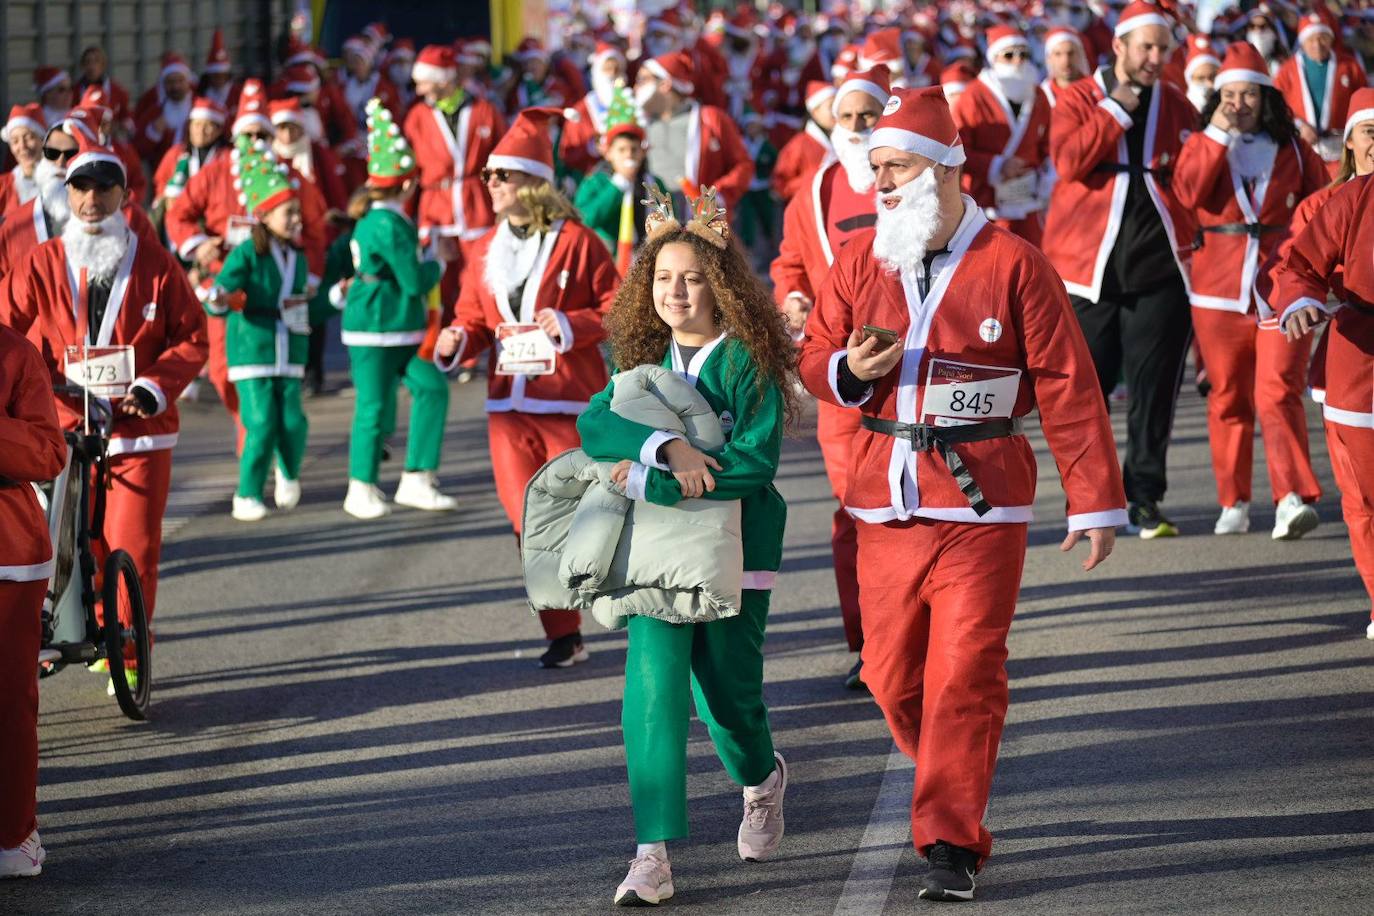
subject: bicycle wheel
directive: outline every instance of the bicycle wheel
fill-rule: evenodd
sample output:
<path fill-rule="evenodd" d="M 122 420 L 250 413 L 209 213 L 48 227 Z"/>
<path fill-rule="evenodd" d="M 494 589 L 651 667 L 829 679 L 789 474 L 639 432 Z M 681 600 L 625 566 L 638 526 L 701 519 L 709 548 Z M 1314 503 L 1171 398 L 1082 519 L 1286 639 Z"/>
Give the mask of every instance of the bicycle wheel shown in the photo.
<path fill-rule="evenodd" d="M 142 590 L 135 565 L 130 555 L 121 549 L 111 553 L 105 565 L 103 590 L 104 632 L 109 671 L 116 698 L 123 713 L 132 720 L 145 721 L 150 698 L 152 681 L 150 640 Z M 133 683 L 131 687 L 125 660 L 125 647 L 131 643 L 134 651 Z M 128 627 L 121 623 L 120 617 L 127 617 Z"/>

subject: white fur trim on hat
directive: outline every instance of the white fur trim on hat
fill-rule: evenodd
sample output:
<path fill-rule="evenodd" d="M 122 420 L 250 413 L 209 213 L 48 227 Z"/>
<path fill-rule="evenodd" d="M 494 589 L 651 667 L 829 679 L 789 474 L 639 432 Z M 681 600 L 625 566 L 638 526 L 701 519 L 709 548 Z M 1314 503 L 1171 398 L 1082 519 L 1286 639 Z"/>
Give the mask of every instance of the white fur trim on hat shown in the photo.
<path fill-rule="evenodd" d="M 834 98 L 837 91 L 835 87 L 829 85 L 824 88 L 817 91 L 810 96 L 806 98 L 804 104 L 807 109 L 812 109 Z"/>
<path fill-rule="evenodd" d="M 292 109 L 284 109 L 272 113 L 271 118 L 271 124 L 275 126 L 286 123 L 291 123 L 300 126 L 304 126 L 303 115 L 303 111 Z"/>
<path fill-rule="evenodd" d="M 1119 21 L 1114 30 L 1114 37 L 1121 38 L 1137 29 L 1148 26 L 1159 26 L 1168 30 L 1170 25 L 1167 19 L 1159 13 L 1155 12 L 1143 13 Z"/>
<path fill-rule="evenodd" d="M 247 131 L 252 127 L 256 126 L 269 131 L 273 128 L 268 118 L 260 113 L 255 113 L 244 114 L 235 120 L 230 133 L 236 136 Z"/>
<path fill-rule="evenodd" d="M 1216 56 L 1209 54 L 1201 54 L 1194 57 L 1186 63 L 1184 71 L 1185 80 L 1190 80 L 1197 67 L 1208 64 L 1221 68 L 1221 61 Z"/>
<path fill-rule="evenodd" d="M 223 125 L 226 119 L 226 114 L 222 111 L 214 108 L 204 107 L 193 107 L 188 116 L 188 120 L 199 120 L 210 121 L 219 125 Z"/>
<path fill-rule="evenodd" d="M 70 83 L 71 79 L 67 70 L 59 70 L 56 74 L 43 84 L 39 85 L 35 85 L 35 94 L 40 96 L 61 83 L 65 81 Z"/>
<path fill-rule="evenodd" d="M 447 83 L 457 78 L 457 68 L 445 68 L 430 64 L 418 62 L 413 65 L 411 73 L 412 79 L 417 82 Z"/>
<path fill-rule="evenodd" d="M 885 106 L 891 94 L 878 85 L 867 80 L 845 80 L 836 91 L 831 104 L 832 114 L 837 114 L 840 102 L 847 95 L 856 92 L 862 92 L 877 101 L 880 106 Z"/>
<path fill-rule="evenodd" d="M 1250 70 L 1231 69 L 1220 71 L 1214 81 L 1213 90 L 1219 90 L 1224 86 L 1235 83 L 1246 82 L 1269 87 L 1273 87 L 1273 80 L 1268 74 Z"/>
<path fill-rule="evenodd" d="M 1073 44 L 1081 50 L 1085 50 L 1082 40 L 1077 34 L 1066 31 L 1059 31 L 1051 34 L 1046 38 L 1044 46 L 1044 51 L 1047 55 L 1052 49 L 1060 44 L 1067 43 Z"/>
<path fill-rule="evenodd" d="M 31 118 L 25 117 L 16 117 L 10 119 L 0 130 L 0 141 L 9 142 L 11 129 L 17 127 L 27 128 L 43 139 L 48 132 L 46 127 Z"/>
<path fill-rule="evenodd" d="M 1006 35 L 991 43 L 987 48 L 986 53 L 987 59 L 991 61 L 1004 50 L 1008 48 L 1020 46 L 1029 48 L 1029 41 L 1022 34 Z"/>
<path fill-rule="evenodd" d="M 1355 127 L 1360 123 L 1365 121 L 1374 120 L 1374 108 L 1366 108 L 1350 112 L 1348 116 L 1344 131 L 1344 140 L 1348 141 Z"/>
<path fill-rule="evenodd" d="M 644 69 L 648 70 L 656 77 L 661 80 L 670 80 L 675 91 L 685 95 L 691 94 L 695 88 L 694 83 L 676 79 L 655 59 L 650 59 L 643 64 Z"/>
<path fill-rule="evenodd" d="M 1297 38 L 1299 45 L 1309 37 L 1318 34 L 1324 34 L 1334 36 L 1333 30 L 1325 22 L 1315 21 L 1304 26 L 1299 32 Z"/>
<path fill-rule="evenodd" d="M 939 164 L 950 167 L 962 165 L 966 159 L 962 142 L 947 146 L 923 135 L 900 128 L 890 127 L 882 127 L 875 130 L 870 138 L 868 147 L 870 151 L 883 147 L 892 147 L 905 152 L 918 154 Z"/>
<path fill-rule="evenodd" d="M 542 162 L 526 158 L 506 155 L 493 155 L 488 157 L 486 167 L 492 169 L 505 169 L 511 171 L 517 171 L 532 175 L 552 183 L 555 178 L 554 170 L 551 166 Z"/>
<path fill-rule="evenodd" d="M 127 172 L 123 160 L 111 153 L 97 150 L 80 154 L 73 158 L 68 165 L 66 171 L 66 178 L 69 183 L 82 167 L 96 163 L 103 163 L 116 165 L 127 183 Z"/>
<path fill-rule="evenodd" d="M 193 78 L 193 73 L 188 65 L 182 62 L 173 62 L 162 68 L 159 74 L 159 82 L 174 73 L 180 73 L 184 75 L 189 79 Z"/>

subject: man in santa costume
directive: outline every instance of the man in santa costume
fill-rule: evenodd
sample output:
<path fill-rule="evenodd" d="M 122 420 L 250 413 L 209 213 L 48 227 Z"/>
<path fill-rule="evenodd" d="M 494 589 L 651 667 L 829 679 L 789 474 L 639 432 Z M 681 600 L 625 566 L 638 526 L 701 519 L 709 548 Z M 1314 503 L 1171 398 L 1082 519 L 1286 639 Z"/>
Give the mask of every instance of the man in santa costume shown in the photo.
<path fill-rule="evenodd" d="M 616 86 L 625 79 L 627 62 L 624 53 L 616 45 L 600 42 L 589 59 L 591 88 L 571 107 L 575 115 L 567 118 L 559 142 L 559 157 L 569 171 L 585 176 L 595 169 L 602 156 L 597 144 L 607 129 L 607 116 L 616 97 Z"/>
<path fill-rule="evenodd" d="M 1044 43 L 1044 56 L 1047 75 L 1041 83 L 1042 90 L 1052 108 L 1057 103 L 1059 95 L 1070 85 L 1089 73 L 1083 40 L 1073 28 L 1062 27 L 1051 28 L 1046 35 Z"/>
<path fill-rule="evenodd" d="M 1367 79 L 1362 66 L 1351 55 L 1336 52 L 1334 31 L 1323 17 L 1312 13 L 1299 22 L 1298 49 L 1279 69 L 1273 85 L 1283 94 L 1297 121 L 1302 138 L 1314 146 L 1328 163 L 1338 162 L 1343 148 L 1341 129 L 1345 122 L 1351 95 L 1366 85 Z"/>
<path fill-rule="evenodd" d="M 125 87 L 109 75 L 108 66 L 108 58 L 103 48 L 97 45 L 91 45 L 83 50 L 79 63 L 81 71 L 75 90 L 83 94 L 93 87 L 101 89 L 107 101 L 103 103 L 113 111 L 117 126 L 121 134 L 132 129 L 131 114 L 132 110 L 130 94 Z"/>
<path fill-rule="evenodd" d="M 148 185 L 141 156 L 133 144 L 120 139 L 119 124 L 106 89 L 96 86 L 89 86 L 84 92 L 79 102 L 66 120 L 73 125 L 85 130 L 89 136 L 110 147 L 124 163 L 128 177 L 128 190 L 129 202 L 142 206 L 146 201 Z"/>
<path fill-rule="evenodd" d="M 1123 376 L 1129 393 L 1124 479 L 1131 510 L 1131 529 L 1146 539 L 1179 533 L 1158 508 L 1167 488 L 1166 459 L 1179 380 L 1190 334 L 1186 259 L 1195 237 L 1193 212 L 1179 203 L 1167 184 L 1185 139 L 1196 129 L 1197 114 L 1182 91 L 1159 78 L 1172 41 L 1169 23 L 1154 4 L 1135 2 L 1126 8 L 1116 27 L 1114 64 L 1067 88 L 1054 110 L 1049 143 L 1057 176 L 1044 232 L 1044 249 L 1066 286 L 1091 349 L 1105 399 Z"/>
<path fill-rule="evenodd" d="M 836 87 L 830 83 L 812 80 L 806 87 L 805 106 L 807 114 L 805 126 L 781 147 L 771 178 L 772 188 L 781 200 L 790 201 L 803 187 L 804 179 L 833 154 L 830 133 L 835 123 L 832 109 Z"/>
<path fill-rule="evenodd" d="M 834 154 L 823 165 L 804 176 L 803 185 L 787 205 L 779 254 L 770 267 L 775 296 L 794 333 L 801 334 L 816 297 L 844 244 L 875 225 L 874 178 L 868 156 L 868 142 L 890 94 L 887 67 L 853 72 L 841 83 L 832 101 Z M 844 507 L 851 443 L 859 427 L 859 412 L 819 400 L 817 406 L 817 436 L 833 494 L 840 504 L 833 518 L 831 539 L 837 588 L 847 644 L 856 653 L 863 645 L 857 575 L 857 537 L 855 523 Z M 859 662 L 853 667 L 845 683 L 853 689 L 862 684 Z"/>
<path fill-rule="evenodd" d="M 214 101 L 226 111 L 236 109 L 241 84 L 233 78 L 233 66 L 225 43 L 222 29 L 217 28 L 213 33 L 211 45 L 202 72 L 197 92 L 198 97 Z"/>
<path fill-rule="evenodd" d="M 963 189 L 984 208 L 989 218 L 1038 246 L 1042 237 L 1040 182 L 1047 158 L 1052 107 L 1037 85 L 1038 72 L 1032 62 L 1029 42 L 1020 31 L 1007 25 L 988 29 L 987 59 L 990 66 L 972 80 L 952 111 L 968 159 L 963 170 Z"/>
<path fill-rule="evenodd" d="M 155 171 L 153 181 L 154 197 L 153 210 L 169 205 L 171 200 L 181 194 L 188 182 L 225 149 L 224 132 L 227 110 L 215 100 L 198 96 L 194 101 L 188 120 L 185 141 L 173 145 L 162 158 Z"/>
<path fill-rule="evenodd" d="M 99 532 L 97 550 L 106 553 L 120 548 L 129 552 L 138 568 L 149 623 L 153 622 L 156 605 L 162 522 L 170 483 L 172 456 L 178 433 L 177 397 L 207 360 L 205 316 L 173 254 L 132 230 L 122 210 L 126 196 L 124 164 L 113 152 L 77 132 L 80 150 L 65 172 L 71 215 L 60 235 L 38 247 L 19 268 L 9 291 L 13 301 L 12 328 L 35 339 L 53 381 L 63 380 L 68 346 L 133 346 L 134 377 L 124 397 L 112 399 L 113 424 L 108 449 L 110 477 L 103 531 Z M 81 426 L 83 416 L 81 398 L 58 397 L 58 417 L 67 430 Z"/>
<path fill-rule="evenodd" d="M 344 100 L 349 111 L 353 112 L 359 131 L 366 131 L 366 104 L 374 97 L 379 98 L 397 119 L 405 115 L 401 98 L 391 80 L 376 66 L 379 48 L 364 36 L 352 36 L 344 42 L 342 53 L 344 66 L 338 77 Z M 365 156 L 359 183 L 366 177 Z"/>
<path fill-rule="evenodd" d="M 1217 75 L 1221 67 L 1221 60 L 1217 55 L 1209 40 L 1199 36 L 1194 36 L 1189 39 L 1189 48 L 1183 68 L 1183 87 L 1190 101 L 1200 113 L 1210 99 Z"/>
<path fill-rule="evenodd" d="M 320 50 L 293 40 L 288 47 L 282 77 L 270 87 L 271 98 L 278 99 L 293 96 L 299 98 L 306 113 L 306 131 L 313 141 L 329 144 L 341 158 L 366 155 L 365 137 L 359 130 L 356 115 L 350 111 L 337 81 L 324 81 L 327 62 Z"/>
<path fill-rule="evenodd" d="M 42 151 L 43 139 L 47 131 L 41 106 L 36 103 L 13 106 L 0 136 L 7 146 L 16 163 L 13 169 L 0 175 L 0 216 L 17 206 L 33 199 L 40 191 L 34 174 L 43 157 Z"/>
<path fill-rule="evenodd" d="M 346 174 L 344 166 L 327 145 L 312 140 L 306 133 L 304 112 L 297 98 L 272 101 L 269 106 L 270 119 L 274 128 L 273 150 L 280 159 L 319 190 L 328 208 L 342 212 L 347 206 Z"/>
<path fill-rule="evenodd" d="M 733 209 L 750 185 L 754 175 L 754 166 L 744 146 L 739 129 L 723 109 L 700 103 L 693 98 L 697 78 L 692 70 L 690 57 L 683 51 L 645 61 L 636 79 L 635 98 L 648 120 L 649 168 L 664 180 L 680 207 L 684 198 L 697 195 L 699 187 L 715 186 L 729 209 Z"/>
<path fill-rule="evenodd" d="M 60 123 L 73 105 L 74 95 L 71 78 L 67 71 L 60 68 L 44 66 L 34 70 L 33 87 L 35 99 L 42 109 L 44 126 L 49 128 Z"/>
<path fill-rule="evenodd" d="M 975 873 L 991 852 L 992 837 L 983 825 L 1007 705 L 1006 638 L 1015 608 L 1037 480 L 1034 452 L 1022 431 L 1023 418 L 1036 408 L 1067 497 L 1067 551 L 1086 536 L 1092 547 L 1083 567 L 1090 570 L 1109 555 L 1126 510 L 1112 433 L 1087 348 L 1059 277 L 1039 250 L 987 220 L 977 203 L 959 192 L 965 154 L 941 89 L 895 89 L 869 142 L 878 202 L 876 226 L 855 236 L 838 255 L 807 324 L 799 372 L 809 391 L 838 408 L 859 408 L 862 427 L 854 439 L 845 504 L 858 522 L 858 564 L 863 634 L 863 679 L 883 710 L 896 744 L 917 763 L 912 813 L 912 842 L 930 864 L 920 897 L 937 900 L 972 900 Z"/>
<path fill-rule="evenodd" d="M 169 51 L 163 55 L 157 83 L 141 97 L 134 111 L 134 128 L 133 143 L 145 160 L 154 166 L 172 145 L 183 140 L 185 127 L 194 99 L 192 88 L 194 75 L 184 58 L 179 54 Z"/>
<path fill-rule="evenodd" d="M 416 57 L 413 42 L 407 38 L 397 39 L 381 60 L 381 70 L 395 89 L 399 100 L 398 110 L 395 115 L 399 118 L 409 111 L 416 98 L 413 82 L 412 72 Z"/>

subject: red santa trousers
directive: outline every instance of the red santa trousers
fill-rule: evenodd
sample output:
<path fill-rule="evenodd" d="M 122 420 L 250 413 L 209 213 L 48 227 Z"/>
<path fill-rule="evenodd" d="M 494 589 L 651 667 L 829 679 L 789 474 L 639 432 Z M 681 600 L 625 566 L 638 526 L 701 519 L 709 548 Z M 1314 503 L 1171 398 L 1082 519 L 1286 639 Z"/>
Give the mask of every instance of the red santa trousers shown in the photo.
<path fill-rule="evenodd" d="M 1277 328 L 1260 328 L 1252 315 L 1195 307 L 1192 311 L 1195 332 L 1212 389 L 1207 398 L 1209 437 L 1220 506 L 1233 506 L 1239 501 L 1251 502 L 1254 429 L 1256 417 L 1260 423 L 1274 503 L 1293 491 L 1306 502 L 1315 502 L 1322 494 L 1311 464 L 1303 401 L 1311 346 L 1307 340 L 1289 343 Z"/>
<path fill-rule="evenodd" d="M 167 503 L 171 476 L 172 452 L 169 448 L 154 451 L 119 455 L 111 458 L 112 487 L 107 493 L 103 536 L 96 545 L 97 558 L 102 568 L 106 557 L 114 550 L 122 549 L 129 553 L 139 572 L 147 618 L 151 625 L 155 609 L 162 535 L 161 528 Z M 128 608 L 119 608 L 121 623 L 131 624 Z M 131 643 L 126 648 L 126 658 L 133 660 L 133 647 Z M 103 609 L 98 608 L 97 617 L 103 621 Z"/>
<path fill-rule="evenodd" d="M 823 401 L 817 401 L 817 436 L 832 492 L 840 504 L 833 516 L 831 541 L 835 575 L 846 640 L 850 651 L 859 651 L 862 646 L 859 592 L 857 576 L 857 538 L 856 521 L 842 508 L 850 465 L 852 440 L 860 425 L 860 414 L 858 410 L 841 408 Z"/>
<path fill-rule="evenodd" d="M 1371 601 L 1371 619 L 1374 620 L 1374 430 L 1342 425 L 1327 421 L 1325 425 L 1328 449 L 1335 478 L 1340 491 L 1343 517 L 1349 531 L 1354 561 Z"/>
<path fill-rule="evenodd" d="M 227 345 L 227 320 L 212 319 L 207 322 L 209 350 L 207 371 L 212 384 L 234 422 L 236 431 L 236 455 L 242 454 L 246 431 L 240 419 L 238 396 L 236 386 L 228 380 Z"/>
<path fill-rule="evenodd" d="M 36 827 L 36 799 L 38 768 L 37 732 L 39 701 L 36 661 L 41 641 L 40 615 L 48 583 L 45 579 L 31 582 L 0 581 L 0 737 L 0 839 L 0 848 L 17 848 Z"/>
<path fill-rule="evenodd" d="M 975 851 L 981 860 L 989 855 L 993 838 L 982 823 L 989 796 L 1008 701 L 1006 640 L 1017 600 L 1027 541 L 1027 524 L 975 524 L 917 519 L 906 522 L 858 525 L 860 595 L 863 606 L 863 678 L 884 713 L 897 746 L 916 762 L 911 838 L 922 856 L 938 840 Z"/>
<path fill-rule="evenodd" d="M 498 498 L 518 537 L 521 533 L 525 490 L 530 480 L 547 461 L 568 450 L 580 447 L 580 437 L 576 428 L 576 416 L 556 414 L 542 415 L 512 412 L 494 412 L 488 414 L 491 463 Z M 548 639 L 552 640 L 580 631 L 581 615 L 577 611 L 550 610 L 540 612 L 540 620 Z"/>

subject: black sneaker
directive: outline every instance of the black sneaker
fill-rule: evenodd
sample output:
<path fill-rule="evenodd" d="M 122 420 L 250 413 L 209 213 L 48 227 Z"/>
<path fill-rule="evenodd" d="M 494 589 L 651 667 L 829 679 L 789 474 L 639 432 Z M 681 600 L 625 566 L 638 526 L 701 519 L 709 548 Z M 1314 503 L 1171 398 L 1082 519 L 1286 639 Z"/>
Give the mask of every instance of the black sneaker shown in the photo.
<path fill-rule="evenodd" d="M 955 902 L 973 900 L 976 885 L 974 879 L 978 856 L 972 851 L 937 840 L 928 853 L 929 870 L 923 880 L 923 887 L 917 897 L 927 900 Z"/>
<path fill-rule="evenodd" d="M 1152 539 L 1164 537 L 1176 537 L 1180 534 L 1174 523 L 1165 517 L 1154 502 L 1142 502 L 1129 505 L 1127 532 L 1136 535 L 1143 539 Z"/>
<path fill-rule="evenodd" d="M 580 633 L 575 633 L 552 640 L 549 649 L 540 656 L 540 666 L 547 669 L 558 668 L 566 668 L 588 660 L 589 654 L 584 645 Z"/>
<path fill-rule="evenodd" d="M 848 689 L 859 691 L 868 691 L 867 685 L 863 681 L 861 676 L 862 668 L 862 659 L 856 662 L 847 675 L 843 685 Z"/>

